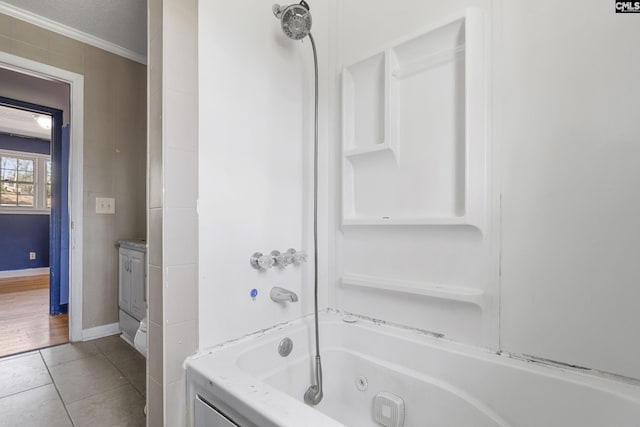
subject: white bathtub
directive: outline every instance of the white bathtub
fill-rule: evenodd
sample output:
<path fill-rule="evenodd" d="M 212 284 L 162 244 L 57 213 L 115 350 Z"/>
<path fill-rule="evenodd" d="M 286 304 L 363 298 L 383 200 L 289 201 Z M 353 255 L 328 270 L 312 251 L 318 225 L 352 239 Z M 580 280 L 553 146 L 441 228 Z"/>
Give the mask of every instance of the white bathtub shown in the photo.
<path fill-rule="evenodd" d="M 405 408 L 404 427 L 449 426 L 516 426 L 609 427 L 640 426 L 640 386 L 583 373 L 514 359 L 450 342 L 417 332 L 360 319 L 354 324 L 343 322 L 340 315 L 330 313 L 321 315 L 321 349 L 324 373 L 324 400 L 315 408 L 303 404 L 302 397 L 312 378 L 313 317 L 306 318 L 217 347 L 187 360 L 188 401 L 190 425 L 265 427 L 342 426 L 357 427 L 380 426 L 373 419 L 373 400 L 378 392 L 389 392 L 403 399 Z M 278 344 L 285 337 L 292 338 L 294 345 L 292 353 L 286 357 L 279 356 Z M 211 407 L 223 414 L 220 425 L 203 419 Z M 362 391 L 362 378 L 366 379 L 367 389 Z"/>

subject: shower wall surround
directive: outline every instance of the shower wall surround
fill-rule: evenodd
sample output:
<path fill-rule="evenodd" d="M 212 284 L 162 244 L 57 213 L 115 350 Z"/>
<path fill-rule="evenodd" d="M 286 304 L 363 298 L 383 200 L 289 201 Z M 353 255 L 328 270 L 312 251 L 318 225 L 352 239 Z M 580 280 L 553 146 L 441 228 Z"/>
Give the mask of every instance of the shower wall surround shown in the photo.
<path fill-rule="evenodd" d="M 463 14 L 439 23 L 417 35 L 413 35 L 379 48 L 373 54 L 344 67 L 342 84 L 343 164 L 343 225 L 471 225 L 483 232 L 485 218 L 487 127 L 485 52 L 485 12 L 480 9 L 466 9 Z"/>
<path fill-rule="evenodd" d="M 502 19 L 496 42 L 501 50 L 495 61 L 496 102 L 495 139 L 500 151 L 502 208 L 501 344 L 503 349 L 592 368 L 640 379 L 640 329 L 638 325 L 640 302 L 640 166 L 640 123 L 636 113 L 640 108 L 640 56 L 621 41 L 640 40 L 640 20 L 614 13 L 608 2 L 543 2 L 503 1 L 499 13 Z"/>
<path fill-rule="evenodd" d="M 313 161 L 314 73 L 312 52 L 308 40 L 293 42 L 283 34 L 278 21 L 273 18 L 270 3 L 247 0 L 229 1 L 215 0 L 199 2 L 200 139 L 199 154 L 199 180 L 200 256 L 199 281 L 200 325 L 199 346 L 203 348 L 313 312 L 313 263 L 311 258 L 301 265 L 258 271 L 250 266 L 250 256 L 256 252 L 267 254 L 276 249 L 282 251 L 292 248 L 313 254 Z M 326 1 L 311 2 L 313 17 L 312 33 L 318 44 L 320 100 L 319 111 L 320 170 L 326 170 L 327 122 L 328 41 L 329 15 Z M 321 307 L 326 307 L 327 278 L 326 211 L 324 207 L 320 217 L 320 258 Z M 297 293 L 299 302 L 278 305 L 269 298 L 269 292 L 276 285 Z M 320 206 L 327 207 L 325 181 L 320 183 Z M 257 290 L 257 296 L 252 298 L 252 289 Z"/>
<path fill-rule="evenodd" d="M 338 3 L 337 45 L 338 73 L 342 71 L 342 135 L 334 133 L 335 139 L 333 161 L 344 166 L 342 178 L 332 189 L 342 195 L 341 218 L 338 222 L 335 292 L 329 305 L 348 311 L 442 333 L 455 340 L 488 347 L 498 347 L 498 292 L 495 218 L 492 214 L 489 131 L 490 107 L 488 100 L 491 2 L 402 1 L 402 6 L 354 0 Z"/>
<path fill-rule="evenodd" d="M 320 58 L 320 273 L 321 305 L 444 334 L 447 338 L 472 345 L 578 365 L 640 379 L 640 330 L 634 326 L 640 295 L 640 270 L 635 265 L 640 252 L 640 210 L 639 125 L 630 115 L 638 109 L 640 61 L 618 42 L 640 38 L 640 28 L 633 16 L 616 16 L 609 4 L 520 0 L 371 2 L 367 0 L 330 0 L 311 3 Z M 199 111 L 199 258 L 206 261 L 199 265 L 199 349 L 311 313 L 313 281 L 310 263 L 294 268 L 258 272 L 249 266 L 250 254 L 292 247 L 311 253 L 313 75 L 311 49 L 286 39 L 270 15 L 270 6 L 246 0 L 232 2 L 217 0 L 198 4 Z M 281 286 L 299 294 L 299 303 L 278 306 L 267 297 L 272 286 Z"/>
<path fill-rule="evenodd" d="M 615 41 L 640 38 L 638 22 L 616 14 L 607 4 L 510 1 L 450 2 L 409 0 L 393 3 L 352 0 L 339 2 L 337 37 L 338 76 L 344 66 L 347 83 L 369 66 L 369 80 L 361 78 L 367 95 L 389 75 L 384 73 L 398 40 L 407 40 L 447 23 L 470 7 L 483 10 L 486 24 L 486 136 L 486 220 L 483 227 L 463 225 L 468 203 L 443 196 L 462 181 L 464 191 L 479 180 L 451 181 L 451 175 L 438 174 L 450 164 L 455 152 L 447 151 L 456 134 L 449 133 L 452 113 L 466 127 L 474 118 L 468 107 L 463 113 L 455 108 L 456 98 L 469 100 L 469 85 L 461 93 L 441 75 L 449 69 L 451 80 L 460 76 L 471 65 L 466 57 L 457 59 L 458 70 L 451 68 L 453 52 L 443 61 L 444 49 L 435 51 L 439 63 L 429 70 L 437 84 L 416 80 L 408 95 L 422 96 L 423 105 L 403 110 L 401 89 L 400 98 L 388 100 L 377 116 L 368 113 L 383 97 L 362 100 L 370 108 L 353 112 L 353 99 L 344 98 L 344 111 L 373 128 L 352 129 L 348 120 L 331 129 L 334 141 L 342 139 L 344 146 L 333 145 L 332 164 L 338 164 L 345 157 L 345 174 L 332 187 L 335 194 L 344 194 L 343 206 L 334 209 L 343 226 L 337 231 L 335 289 L 330 293 L 329 306 L 445 334 L 448 338 L 497 350 L 538 357 L 640 379 L 640 331 L 637 327 L 640 274 L 637 261 L 640 251 L 640 210 L 639 125 L 630 112 L 639 108 L 640 82 L 633 77 L 640 72 L 640 58 Z M 395 108 L 400 125 L 406 119 L 405 129 L 390 129 L 400 136 L 387 147 L 382 144 L 388 110 Z M 403 168 L 413 166 L 422 174 L 418 183 L 402 179 Z M 460 31 L 458 42 L 467 52 L 475 34 Z M 352 135 L 368 137 L 379 145 L 354 146 Z M 469 166 L 469 152 L 457 163 Z M 430 210 L 437 215 L 405 215 Z M 441 37 L 419 52 L 429 51 Z M 338 109 L 340 91 L 333 94 Z"/>
<path fill-rule="evenodd" d="M 197 8 L 195 0 L 150 0 L 149 5 L 149 62 L 148 87 L 150 103 L 149 116 L 148 186 L 149 190 L 149 246 L 148 303 L 149 309 L 148 386 L 148 426 L 186 426 L 185 377 L 182 361 L 197 350 L 198 320 L 198 284 L 197 279 L 198 257 L 198 228 L 197 205 L 198 177 L 198 131 Z"/>

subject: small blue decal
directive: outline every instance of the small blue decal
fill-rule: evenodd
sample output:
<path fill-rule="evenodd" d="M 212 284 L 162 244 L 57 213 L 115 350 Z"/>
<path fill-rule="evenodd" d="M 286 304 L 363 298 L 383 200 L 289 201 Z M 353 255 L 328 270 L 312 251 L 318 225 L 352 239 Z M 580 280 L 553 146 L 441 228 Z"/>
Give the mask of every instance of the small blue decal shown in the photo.
<path fill-rule="evenodd" d="M 252 289 L 250 293 L 252 300 L 254 300 L 255 301 L 258 294 L 258 290 L 254 288 L 255 289 Z"/>

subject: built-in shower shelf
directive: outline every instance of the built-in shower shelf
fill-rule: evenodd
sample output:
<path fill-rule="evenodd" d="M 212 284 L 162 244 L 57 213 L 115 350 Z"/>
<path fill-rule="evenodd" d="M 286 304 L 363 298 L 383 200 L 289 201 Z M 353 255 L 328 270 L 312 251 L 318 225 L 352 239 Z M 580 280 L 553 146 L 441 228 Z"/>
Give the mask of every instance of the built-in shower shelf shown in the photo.
<path fill-rule="evenodd" d="M 401 67 L 398 67 L 392 71 L 392 76 L 398 79 L 408 78 L 417 73 L 423 72 L 431 68 L 441 64 L 458 60 L 464 60 L 465 48 L 464 43 L 451 48 L 441 50 L 423 58 L 419 58 L 412 61 L 409 61 Z"/>
<path fill-rule="evenodd" d="M 346 150 L 343 155 L 347 158 L 350 158 L 365 155 L 379 153 L 387 151 L 393 152 L 393 148 L 388 144 L 384 143 L 385 144 L 378 144 L 371 146 Z"/>
<path fill-rule="evenodd" d="M 343 72 L 342 93 L 343 200 L 342 225 L 430 225 L 473 226 L 482 232 L 486 229 L 488 128 L 486 61 L 488 54 L 484 12 L 479 9 L 468 9 L 461 14 L 422 32 L 394 41 L 346 62 Z"/>
<path fill-rule="evenodd" d="M 402 217 L 383 217 L 345 217 L 343 220 L 343 225 L 466 225 L 475 226 L 475 224 L 471 223 L 464 217 L 435 217 L 431 218 L 427 217 L 422 218 Z"/>
<path fill-rule="evenodd" d="M 421 282 L 409 281 L 362 275 L 346 274 L 342 278 L 342 285 L 345 287 L 352 287 L 378 290 L 411 295 L 441 299 L 461 302 L 475 305 L 482 308 L 484 297 L 484 291 L 479 289 L 464 287 Z"/>

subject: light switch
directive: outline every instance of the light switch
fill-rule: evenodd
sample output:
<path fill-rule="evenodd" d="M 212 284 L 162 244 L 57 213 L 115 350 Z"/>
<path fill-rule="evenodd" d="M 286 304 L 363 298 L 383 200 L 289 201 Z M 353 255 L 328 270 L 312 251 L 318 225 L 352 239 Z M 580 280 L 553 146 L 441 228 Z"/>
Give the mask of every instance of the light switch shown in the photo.
<path fill-rule="evenodd" d="M 96 198 L 96 214 L 115 214 L 115 198 Z"/>

